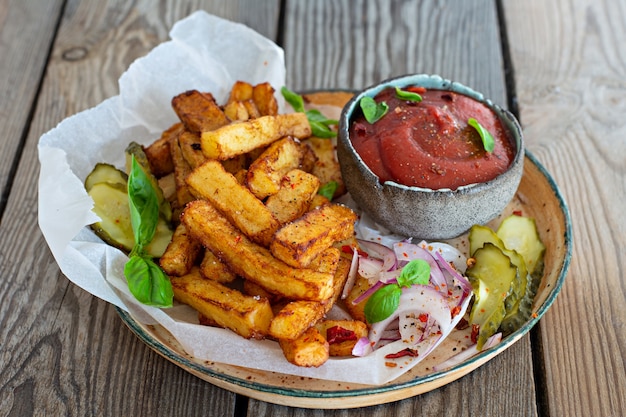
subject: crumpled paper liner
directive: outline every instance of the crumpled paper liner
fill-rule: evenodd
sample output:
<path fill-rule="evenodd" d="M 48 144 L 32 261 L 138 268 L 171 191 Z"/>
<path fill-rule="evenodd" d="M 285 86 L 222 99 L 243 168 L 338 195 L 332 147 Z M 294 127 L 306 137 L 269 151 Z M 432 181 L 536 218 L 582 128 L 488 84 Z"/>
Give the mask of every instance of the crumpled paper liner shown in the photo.
<path fill-rule="evenodd" d="M 94 295 L 131 313 L 134 318 L 146 324 L 160 324 L 170 331 L 188 353 L 196 358 L 256 369 L 337 381 L 377 385 L 393 380 L 411 368 L 415 363 L 393 368 L 384 365 L 385 360 L 374 353 L 364 358 L 332 358 L 320 368 L 301 368 L 288 363 L 276 342 L 243 339 L 230 331 L 199 325 L 196 312 L 183 304 L 162 310 L 137 303 L 129 292 L 123 273 L 123 267 L 128 258 L 124 253 L 103 243 L 87 226 L 99 219 L 91 210 L 93 202 L 84 189 L 83 180 L 98 162 L 107 162 L 119 167 L 124 167 L 124 150 L 130 141 L 148 145 L 159 137 L 160 133 L 178 120 L 170 105 L 171 98 L 184 91 L 192 89 L 212 92 L 219 104 L 225 102 L 234 82 L 241 79 L 254 84 L 268 81 L 278 91 L 285 81 L 284 53 L 272 42 L 245 26 L 218 18 L 203 12 L 197 12 L 175 24 L 170 33 L 171 40 L 156 47 L 146 56 L 135 61 L 119 80 L 120 93 L 97 106 L 66 119 L 41 137 L 38 148 L 41 167 L 39 183 L 39 225 L 60 269 L 72 282 Z M 277 97 L 283 108 L 282 97 Z"/>

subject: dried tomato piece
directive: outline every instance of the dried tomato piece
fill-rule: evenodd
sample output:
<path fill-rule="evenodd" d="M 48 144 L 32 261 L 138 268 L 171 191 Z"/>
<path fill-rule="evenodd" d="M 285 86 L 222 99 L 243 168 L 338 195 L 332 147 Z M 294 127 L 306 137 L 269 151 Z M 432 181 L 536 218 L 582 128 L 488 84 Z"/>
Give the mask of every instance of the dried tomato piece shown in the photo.
<path fill-rule="evenodd" d="M 389 354 L 385 356 L 385 358 L 392 359 L 399 358 L 407 356 L 412 357 L 416 357 L 419 355 L 418 351 L 413 349 L 407 348 L 404 349 L 398 352 Z"/>
<path fill-rule="evenodd" d="M 327 342 L 330 344 L 334 344 L 343 342 L 348 341 L 353 341 L 358 339 L 356 334 L 354 331 L 337 326 L 334 326 L 327 329 Z"/>

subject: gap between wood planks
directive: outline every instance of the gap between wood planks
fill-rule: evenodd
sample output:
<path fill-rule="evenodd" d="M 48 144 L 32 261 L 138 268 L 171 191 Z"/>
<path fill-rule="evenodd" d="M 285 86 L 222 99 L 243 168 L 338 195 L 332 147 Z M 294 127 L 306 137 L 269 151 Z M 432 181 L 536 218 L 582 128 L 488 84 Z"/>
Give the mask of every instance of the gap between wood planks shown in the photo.
<path fill-rule="evenodd" d="M 39 77 L 32 102 L 25 122 L 24 129 L 19 138 L 19 143 L 16 154 L 13 160 L 8 173 L 8 178 L 5 190 L 0 197 L 0 224 L 1 224 L 8 201 L 10 195 L 12 190 L 19 164 L 30 130 L 39 99 L 45 77 L 47 72 L 46 69 L 51 57 L 55 42 L 64 14 L 67 1 L 64 1 L 60 9 L 54 31 L 49 44 L 45 59 L 45 66 Z"/>
<path fill-rule="evenodd" d="M 504 0 L 495 0 L 498 21 L 503 59 L 508 110 L 514 115 L 523 127 L 519 110 L 515 79 L 515 73 L 512 60 L 504 10 Z M 535 386 L 536 410 L 539 417 L 549 417 L 548 397 L 544 394 L 547 392 L 547 383 L 545 375 L 545 366 L 541 336 L 539 329 L 540 323 L 530 330 L 530 337 L 533 372 Z"/>

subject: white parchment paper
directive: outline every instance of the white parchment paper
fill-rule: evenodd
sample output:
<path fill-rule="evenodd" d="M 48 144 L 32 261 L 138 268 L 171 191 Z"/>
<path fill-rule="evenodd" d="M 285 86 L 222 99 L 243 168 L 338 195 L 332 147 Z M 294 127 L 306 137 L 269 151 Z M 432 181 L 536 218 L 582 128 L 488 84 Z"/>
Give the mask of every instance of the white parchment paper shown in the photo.
<path fill-rule="evenodd" d="M 41 167 L 39 183 L 39 225 L 61 271 L 74 283 L 90 293 L 131 313 L 134 318 L 148 324 L 160 323 L 172 333 L 188 353 L 199 359 L 238 365 L 250 368 L 352 383 L 381 384 L 394 379 L 414 366 L 409 360 L 406 366 L 391 368 L 384 365 L 385 360 L 375 353 L 365 358 L 331 359 L 320 368 L 310 369 L 294 366 L 286 361 L 276 342 L 246 340 L 229 331 L 197 324 L 197 314 L 187 306 L 180 305 L 164 310 L 137 304 L 129 293 L 123 273 L 126 255 L 104 243 L 91 232 L 88 225 L 99 220 L 91 210 L 93 202 L 84 189 L 83 181 L 97 162 L 107 162 L 122 168 L 124 164 L 124 149 L 131 140 L 146 145 L 157 139 L 161 132 L 178 120 L 170 105 L 171 98 L 184 91 L 192 89 L 212 92 L 219 103 L 224 103 L 234 81 L 243 80 L 254 84 L 268 81 L 278 91 L 285 81 L 284 53 L 272 42 L 247 27 L 212 16 L 204 12 L 197 12 L 175 24 L 170 33 L 171 40 L 156 47 L 146 56 L 135 61 L 119 80 L 120 94 L 105 101 L 96 107 L 68 118 L 41 137 L 38 148 Z"/>

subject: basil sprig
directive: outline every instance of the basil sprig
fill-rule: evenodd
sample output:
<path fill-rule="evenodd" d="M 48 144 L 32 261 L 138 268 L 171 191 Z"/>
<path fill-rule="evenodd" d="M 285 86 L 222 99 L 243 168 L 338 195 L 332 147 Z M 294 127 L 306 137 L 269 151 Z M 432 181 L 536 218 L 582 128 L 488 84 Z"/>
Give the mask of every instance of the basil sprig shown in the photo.
<path fill-rule="evenodd" d="M 360 107 L 366 120 L 371 124 L 375 123 L 379 120 L 388 112 L 389 108 L 386 102 L 377 103 L 373 98 L 368 96 L 364 96 L 359 102 Z"/>
<path fill-rule="evenodd" d="M 124 273 L 131 292 L 137 300 L 144 304 L 160 307 L 171 307 L 173 303 L 173 291 L 169 278 L 144 250 L 144 249 L 153 239 L 159 218 L 159 204 L 156 192 L 149 178 L 133 155 L 128 180 L 128 191 L 131 223 L 134 236 L 135 244 L 130 254 L 129 260 L 124 267 Z"/>
<path fill-rule="evenodd" d="M 493 152 L 495 147 L 495 142 L 493 137 L 490 132 L 481 125 L 477 120 L 473 118 L 468 118 L 468 124 L 474 128 L 478 133 L 481 138 L 485 151 L 489 153 Z"/>
<path fill-rule="evenodd" d="M 380 288 L 370 296 L 366 303 L 364 310 L 365 316 L 369 323 L 376 323 L 384 320 L 393 314 L 399 306 L 402 291 L 402 287 L 409 287 L 414 284 L 419 285 L 427 285 L 430 278 L 430 266 L 426 261 L 419 259 L 409 261 L 411 262 L 404 266 L 396 283 L 388 284 Z"/>
<path fill-rule="evenodd" d="M 423 97 L 419 94 L 415 92 L 408 91 L 400 89 L 399 87 L 395 87 L 396 97 L 407 101 L 421 102 Z"/>
<path fill-rule="evenodd" d="M 305 111 L 303 97 L 294 92 L 289 90 L 287 87 L 283 86 L 281 92 L 286 101 L 293 107 L 294 111 L 304 113 L 306 115 L 312 130 L 312 135 L 321 138 L 330 138 L 334 137 L 338 134 L 329 127 L 332 125 L 337 125 L 339 121 L 326 118 L 320 111 L 315 109 L 306 110 Z"/>

